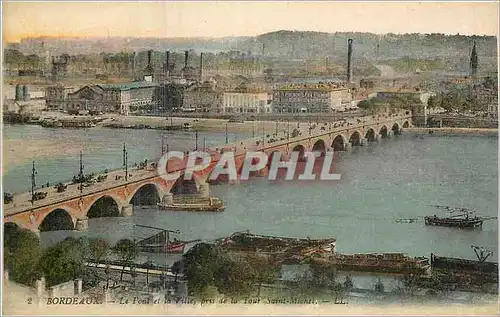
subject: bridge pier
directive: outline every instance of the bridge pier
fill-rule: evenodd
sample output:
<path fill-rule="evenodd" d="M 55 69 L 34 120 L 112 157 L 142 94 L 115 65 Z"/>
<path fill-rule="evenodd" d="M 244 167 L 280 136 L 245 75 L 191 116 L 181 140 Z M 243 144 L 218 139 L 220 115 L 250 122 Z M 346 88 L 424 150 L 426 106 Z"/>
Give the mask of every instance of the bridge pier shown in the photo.
<path fill-rule="evenodd" d="M 88 230 L 88 218 L 84 218 L 80 219 L 77 219 L 75 226 L 75 230 L 80 231 L 84 231 Z"/>
<path fill-rule="evenodd" d="M 199 192 L 201 197 L 205 198 L 209 198 L 210 196 L 210 185 L 207 183 L 201 183 L 199 186 Z"/>
<path fill-rule="evenodd" d="M 368 140 L 367 138 L 363 138 L 361 139 L 360 140 L 360 145 L 363 146 L 368 144 Z"/>
<path fill-rule="evenodd" d="M 173 195 L 172 193 L 168 193 L 164 195 L 163 195 L 162 199 L 162 203 L 168 205 L 174 204 L 173 203 Z"/>
<path fill-rule="evenodd" d="M 264 177 L 268 176 L 269 171 L 268 171 L 269 169 L 267 165 L 266 167 L 265 167 L 258 171 L 258 176 L 260 177 Z"/>
<path fill-rule="evenodd" d="M 132 204 L 128 204 L 124 206 L 122 206 L 120 216 L 123 217 L 129 217 L 133 215 L 133 206 Z"/>
<path fill-rule="evenodd" d="M 40 230 L 36 229 L 37 230 L 33 230 L 33 234 L 34 232 L 35 234 L 38 238 L 39 239 L 41 239 Z"/>
<path fill-rule="evenodd" d="M 395 133 L 391 130 L 387 132 L 387 138 L 391 138 L 394 134 Z"/>
<path fill-rule="evenodd" d="M 352 145 L 349 141 L 345 143 L 344 147 L 344 151 L 350 151 L 352 149 Z"/>

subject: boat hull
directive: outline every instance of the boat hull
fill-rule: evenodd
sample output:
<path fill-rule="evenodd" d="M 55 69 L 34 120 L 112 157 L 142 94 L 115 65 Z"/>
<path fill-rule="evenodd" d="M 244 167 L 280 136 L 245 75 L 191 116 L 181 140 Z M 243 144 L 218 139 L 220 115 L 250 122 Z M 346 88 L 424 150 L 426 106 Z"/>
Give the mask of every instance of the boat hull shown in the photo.
<path fill-rule="evenodd" d="M 184 243 L 172 243 L 168 245 L 168 249 L 165 244 L 160 244 L 154 245 L 156 244 L 148 245 L 142 245 L 138 246 L 138 247 L 141 252 L 152 253 L 171 253 L 175 254 L 184 253 L 184 248 L 185 250 L 186 244 Z"/>
<path fill-rule="evenodd" d="M 427 225 L 440 226 L 456 228 L 478 228 L 482 227 L 483 220 L 475 218 L 471 219 L 452 219 L 448 218 L 430 217 L 425 217 L 425 224 Z"/>

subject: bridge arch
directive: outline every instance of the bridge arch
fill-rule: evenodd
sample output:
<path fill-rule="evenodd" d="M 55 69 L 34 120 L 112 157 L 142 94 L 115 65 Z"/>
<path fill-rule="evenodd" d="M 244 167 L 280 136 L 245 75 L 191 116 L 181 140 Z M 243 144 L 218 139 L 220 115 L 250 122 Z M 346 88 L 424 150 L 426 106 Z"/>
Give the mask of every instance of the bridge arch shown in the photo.
<path fill-rule="evenodd" d="M 386 125 L 382 125 L 379 131 L 380 136 L 383 138 L 387 138 L 388 134 L 388 130 Z"/>
<path fill-rule="evenodd" d="M 64 209 L 58 208 L 48 213 L 43 219 L 38 228 L 40 232 L 45 231 L 73 230 L 75 228 L 73 219 L 69 212 Z"/>
<path fill-rule="evenodd" d="M 161 197 L 160 191 L 157 185 L 153 183 L 148 183 L 140 186 L 137 189 L 130 199 L 130 204 L 135 206 L 140 205 L 156 205 L 160 200 L 160 195 Z"/>
<path fill-rule="evenodd" d="M 365 134 L 365 138 L 366 138 L 368 142 L 372 142 L 375 141 L 376 137 L 375 130 L 372 128 L 368 128 Z"/>
<path fill-rule="evenodd" d="M 392 127 L 391 130 L 393 131 L 394 135 L 399 135 L 401 132 L 399 124 L 396 122 L 395 122 Z"/>
<path fill-rule="evenodd" d="M 404 128 L 409 128 L 409 121 L 405 121 L 402 126 Z"/>
<path fill-rule="evenodd" d="M 121 205 L 116 199 L 108 195 L 104 195 L 95 200 L 87 212 L 87 218 L 114 217 L 118 217 L 120 214 L 120 209 Z"/>
<path fill-rule="evenodd" d="M 306 160 L 305 154 L 306 148 L 302 144 L 298 144 L 294 146 L 291 152 L 297 152 L 299 153 L 298 157 L 298 161 L 300 162 Z M 290 156 L 291 158 L 291 154 L 290 152 Z"/>
<path fill-rule="evenodd" d="M 198 188 L 196 180 L 194 176 L 189 179 L 188 180 L 184 179 L 184 174 L 182 174 L 175 182 L 172 188 L 171 187 L 170 193 L 171 193 L 175 195 L 198 194 Z"/>
<path fill-rule="evenodd" d="M 354 131 L 351 135 L 349 139 L 349 141 L 353 146 L 362 144 L 361 143 L 361 135 L 358 131 Z"/>
<path fill-rule="evenodd" d="M 335 150 L 333 151 L 343 151 L 345 148 L 345 138 L 340 134 L 339 134 L 334 137 L 331 147 Z"/>
<path fill-rule="evenodd" d="M 283 160 L 285 156 L 282 152 L 278 150 L 275 150 L 268 154 L 268 160 L 266 165 L 269 169 L 272 163 L 273 159 L 274 155 L 279 156 L 280 159 L 278 160 L 282 161 Z"/>
<path fill-rule="evenodd" d="M 325 153 L 327 151 L 325 141 L 322 139 L 320 139 L 316 141 L 313 146 L 312 149 L 313 152 L 320 152 L 322 157 Z"/>

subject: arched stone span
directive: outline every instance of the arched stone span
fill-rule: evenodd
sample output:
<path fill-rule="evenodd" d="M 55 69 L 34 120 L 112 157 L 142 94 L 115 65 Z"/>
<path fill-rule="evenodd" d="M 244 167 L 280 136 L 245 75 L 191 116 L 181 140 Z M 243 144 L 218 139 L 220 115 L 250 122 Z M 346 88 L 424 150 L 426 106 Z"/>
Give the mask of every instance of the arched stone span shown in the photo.
<path fill-rule="evenodd" d="M 48 231 L 69 230 L 74 230 L 74 222 L 72 217 L 69 212 L 63 209 L 57 208 L 59 209 L 55 209 L 45 216 L 45 217 L 41 223 L 38 227 L 39 231 Z"/>
<path fill-rule="evenodd" d="M 356 131 L 352 133 L 349 139 L 349 141 L 353 146 L 362 144 L 361 143 L 361 134 L 357 131 Z"/>
<path fill-rule="evenodd" d="M 409 121 L 406 121 L 404 122 L 402 127 L 405 128 L 409 128 Z"/>
<path fill-rule="evenodd" d="M 335 136 L 332 142 L 332 145 L 331 145 L 335 152 L 336 151 L 343 151 L 345 148 L 345 141 L 344 137 L 340 134 Z"/>
<path fill-rule="evenodd" d="M 110 196 L 106 195 L 97 199 L 91 206 L 87 212 L 87 218 L 113 217 L 118 217 L 120 214 L 120 210 L 121 206 L 117 200 Z"/>
<path fill-rule="evenodd" d="M 159 202 L 161 197 L 160 192 L 156 184 L 149 183 L 143 185 L 137 189 L 130 200 L 130 204 L 135 206 L 146 205 L 155 205 Z"/>
<path fill-rule="evenodd" d="M 387 126 L 384 125 L 380 128 L 379 133 L 382 138 L 387 138 L 388 134 L 388 131 Z"/>
<path fill-rule="evenodd" d="M 326 151 L 326 146 L 325 142 L 321 139 L 320 139 L 316 141 L 313 146 L 312 149 L 313 152 L 320 152 L 322 157 L 324 155 Z"/>
<path fill-rule="evenodd" d="M 298 144 L 293 148 L 291 152 L 297 152 L 299 153 L 298 157 L 298 161 L 301 162 L 306 160 L 305 153 L 306 150 L 304 146 L 300 144 Z M 290 156 L 291 158 L 291 154 L 290 152 Z"/>
<path fill-rule="evenodd" d="M 394 135 L 399 135 L 401 133 L 399 124 L 397 123 L 398 122 L 394 123 L 391 129 L 393 131 Z"/>
<path fill-rule="evenodd" d="M 376 135 L 375 137 L 375 132 L 373 128 L 369 128 L 366 132 L 365 134 L 365 138 L 366 138 L 368 142 L 372 142 L 375 141 Z"/>
<path fill-rule="evenodd" d="M 284 157 L 283 153 L 281 151 L 275 150 L 268 155 L 267 168 L 271 168 L 270 167 L 274 159 L 274 156 L 278 156 L 279 157 L 279 161 L 283 161 Z"/>
<path fill-rule="evenodd" d="M 184 175 L 181 175 L 175 182 L 173 186 L 170 191 L 171 194 L 178 195 L 198 194 L 198 187 L 196 181 L 194 177 L 188 180 L 184 179 Z"/>

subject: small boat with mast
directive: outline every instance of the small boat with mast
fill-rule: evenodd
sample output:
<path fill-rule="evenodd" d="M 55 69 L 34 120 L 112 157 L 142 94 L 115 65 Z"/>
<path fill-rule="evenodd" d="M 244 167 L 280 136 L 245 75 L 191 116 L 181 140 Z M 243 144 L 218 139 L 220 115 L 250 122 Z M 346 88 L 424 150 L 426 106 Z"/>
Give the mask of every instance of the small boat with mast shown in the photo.
<path fill-rule="evenodd" d="M 447 227 L 462 228 L 481 228 L 484 220 L 489 219 L 489 218 L 480 217 L 473 215 L 475 211 L 466 208 L 435 205 L 436 208 L 441 209 L 447 211 L 450 215 L 447 217 L 439 217 L 436 215 L 430 216 L 426 216 L 424 219 L 426 225 L 441 226 Z"/>
<path fill-rule="evenodd" d="M 170 230 L 154 227 L 136 224 L 134 227 L 144 228 L 151 229 L 159 231 L 158 233 L 142 239 L 135 243 L 136 247 L 142 252 L 150 253 L 179 254 L 183 254 L 186 246 L 191 243 L 200 241 L 199 239 L 195 240 L 186 241 L 182 241 L 175 238 L 172 240 L 170 240 L 170 233 L 176 234 L 181 233 L 177 230 Z"/>

